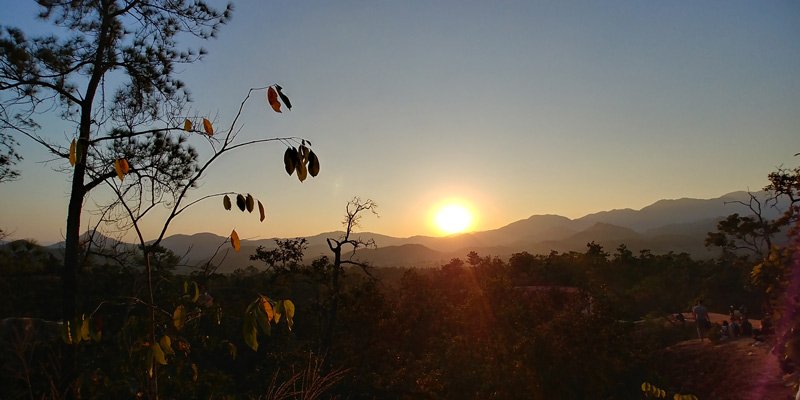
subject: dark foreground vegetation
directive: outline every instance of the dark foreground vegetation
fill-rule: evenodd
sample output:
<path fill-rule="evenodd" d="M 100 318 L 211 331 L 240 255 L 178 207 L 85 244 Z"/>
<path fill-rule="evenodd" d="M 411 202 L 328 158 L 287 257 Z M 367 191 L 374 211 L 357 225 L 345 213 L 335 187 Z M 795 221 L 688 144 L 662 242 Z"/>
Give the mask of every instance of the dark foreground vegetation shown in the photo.
<path fill-rule="evenodd" d="M 622 245 L 610 254 L 591 242 L 584 253 L 517 254 L 506 261 L 473 253 L 432 270 L 371 269 L 368 276 L 361 268 L 346 269 L 340 285 L 334 322 L 325 348 L 334 297 L 331 282 L 332 264 L 323 258 L 310 266 L 298 265 L 293 258 L 271 261 L 273 268 L 246 268 L 226 276 L 206 271 L 176 276 L 172 271 L 179 259 L 163 252 L 156 262 L 156 296 L 164 309 L 174 310 L 183 305 L 189 317 L 178 331 L 170 314 L 160 318 L 156 337 L 169 336 L 171 344 L 163 347 L 165 366 L 155 361 L 161 398 L 277 398 L 284 383 L 310 399 L 312 393 L 348 398 L 634 398 L 640 395 L 642 382 L 657 382 L 667 390 L 679 385 L 654 374 L 655 352 L 667 345 L 691 337 L 693 330 L 666 323 L 662 317 L 688 309 L 696 298 L 703 297 L 711 310 L 725 312 L 729 304 L 741 304 L 758 311 L 763 299 L 750 285 L 750 269 L 735 260 L 697 261 L 684 254 L 632 254 Z M 131 398 L 144 394 L 152 356 L 146 308 L 136 301 L 147 293 L 140 267 L 100 263 L 85 266 L 80 308 L 91 323 L 91 338 L 77 343 L 80 394 L 86 398 Z M 8 329 L 15 320 L 4 320 L 2 398 L 58 397 L 59 355 L 65 342 L 58 333 L 46 338 L 45 321 L 59 321 L 58 263 L 49 252 L 28 242 L 18 241 L 8 244 L 1 253 L 2 317 L 34 316 L 35 330 Z M 242 334 L 245 309 L 259 295 L 292 300 L 297 307 L 291 331 L 285 323 L 272 324 L 269 337 L 258 331 L 259 350 L 253 351 Z"/>

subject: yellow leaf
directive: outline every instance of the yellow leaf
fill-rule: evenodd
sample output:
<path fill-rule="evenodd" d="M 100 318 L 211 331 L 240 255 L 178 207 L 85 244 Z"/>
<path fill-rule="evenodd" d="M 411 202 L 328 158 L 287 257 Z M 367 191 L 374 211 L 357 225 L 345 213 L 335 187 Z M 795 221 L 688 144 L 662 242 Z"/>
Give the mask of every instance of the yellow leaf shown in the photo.
<path fill-rule="evenodd" d="M 174 354 L 174 351 L 171 346 L 171 340 L 169 336 L 165 335 L 160 339 L 159 344 L 164 353 L 169 354 Z"/>
<path fill-rule="evenodd" d="M 81 322 L 80 333 L 81 339 L 82 341 L 86 341 L 90 340 L 90 332 L 89 319 L 85 319 Z"/>
<path fill-rule="evenodd" d="M 76 164 L 77 160 L 77 156 L 76 149 L 77 145 L 76 143 L 76 139 L 73 139 L 70 145 L 69 157 L 69 161 L 72 167 Z"/>
<path fill-rule="evenodd" d="M 280 110 L 281 105 L 279 101 L 278 102 L 278 97 L 277 93 L 273 87 L 269 87 L 267 93 L 267 100 L 269 104 L 275 112 L 281 113 L 281 108 Z"/>
<path fill-rule="evenodd" d="M 231 232 L 230 238 L 232 247 L 237 252 L 241 251 L 240 250 L 240 241 L 239 237 L 235 229 Z"/>
<path fill-rule="evenodd" d="M 214 132 L 213 129 L 213 127 L 211 123 L 208 119 L 204 118 L 203 121 L 203 125 L 205 132 L 208 136 L 212 136 Z"/>
<path fill-rule="evenodd" d="M 293 318 L 295 314 L 295 306 L 292 301 L 287 299 L 288 300 L 283 300 L 283 306 L 285 311 L 288 318 Z"/>
<path fill-rule="evenodd" d="M 185 309 L 183 305 L 178 305 L 173 314 L 173 324 L 178 331 L 182 330 L 186 322 L 186 318 Z"/>
<path fill-rule="evenodd" d="M 283 306 L 286 313 L 286 319 L 289 330 L 291 330 L 293 326 L 293 319 L 295 312 L 295 307 L 292 301 L 290 300 L 284 300 L 283 302 Z"/>
<path fill-rule="evenodd" d="M 153 355 L 155 362 L 162 365 L 166 365 L 167 363 L 164 352 L 161 348 L 161 346 L 157 343 L 153 343 L 151 347 L 152 351 L 153 351 Z"/>
<path fill-rule="evenodd" d="M 183 128 L 185 132 L 186 131 L 190 131 L 193 129 L 193 125 L 191 121 L 189 119 L 185 119 Z"/>
<path fill-rule="evenodd" d="M 263 222 L 265 218 L 265 210 L 263 204 L 259 201 L 257 202 L 258 206 L 260 215 L 260 222 Z"/>

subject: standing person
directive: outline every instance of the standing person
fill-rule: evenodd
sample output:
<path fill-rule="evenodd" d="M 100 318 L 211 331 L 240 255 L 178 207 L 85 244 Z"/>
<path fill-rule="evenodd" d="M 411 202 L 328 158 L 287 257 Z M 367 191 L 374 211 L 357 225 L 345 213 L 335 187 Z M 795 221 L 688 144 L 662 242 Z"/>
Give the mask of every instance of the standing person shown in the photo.
<path fill-rule="evenodd" d="M 702 342 L 706 330 L 710 327 L 710 322 L 708 313 L 707 309 L 703 305 L 703 300 L 701 299 L 696 301 L 696 305 L 691 309 L 696 322 L 698 337 Z"/>

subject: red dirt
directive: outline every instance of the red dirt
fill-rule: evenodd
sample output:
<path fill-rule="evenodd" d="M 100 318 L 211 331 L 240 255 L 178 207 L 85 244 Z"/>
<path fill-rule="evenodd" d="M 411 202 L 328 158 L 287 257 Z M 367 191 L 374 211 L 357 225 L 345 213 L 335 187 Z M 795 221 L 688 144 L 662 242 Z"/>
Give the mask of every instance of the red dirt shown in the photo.
<path fill-rule="evenodd" d="M 761 342 L 757 342 L 751 338 L 738 338 L 714 344 L 707 340 L 701 341 L 697 339 L 680 342 L 663 350 L 660 356 L 660 363 L 656 368 L 665 380 L 664 386 L 671 386 L 673 392 L 684 394 L 693 394 L 702 400 L 710 399 L 719 400 L 765 399 L 778 400 L 794 399 L 795 391 L 791 383 L 797 381 L 797 377 L 784 376 L 779 367 L 776 356 L 770 352 L 770 344 Z M 711 316 L 712 322 L 719 323 L 727 317 L 721 314 L 715 314 Z M 760 328 L 760 321 L 752 322 L 756 328 Z"/>

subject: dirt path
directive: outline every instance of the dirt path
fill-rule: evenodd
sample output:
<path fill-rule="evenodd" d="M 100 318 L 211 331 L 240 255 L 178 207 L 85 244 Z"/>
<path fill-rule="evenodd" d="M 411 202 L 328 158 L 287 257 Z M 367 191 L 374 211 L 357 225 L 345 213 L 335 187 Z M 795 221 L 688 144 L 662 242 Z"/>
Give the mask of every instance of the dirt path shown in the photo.
<path fill-rule="evenodd" d="M 661 362 L 657 368 L 661 376 L 668 381 L 663 383 L 672 387 L 673 391 L 684 394 L 695 394 L 700 400 L 713 399 L 717 400 L 762 399 L 782 400 L 794 399 L 794 391 L 780 370 L 775 356 L 769 352 L 769 345 L 757 342 L 750 338 L 739 338 L 714 345 L 707 341 L 692 340 L 681 342 L 664 350 L 660 357 Z"/>

